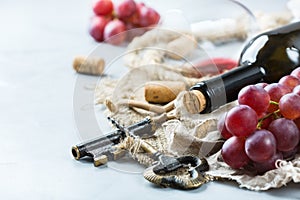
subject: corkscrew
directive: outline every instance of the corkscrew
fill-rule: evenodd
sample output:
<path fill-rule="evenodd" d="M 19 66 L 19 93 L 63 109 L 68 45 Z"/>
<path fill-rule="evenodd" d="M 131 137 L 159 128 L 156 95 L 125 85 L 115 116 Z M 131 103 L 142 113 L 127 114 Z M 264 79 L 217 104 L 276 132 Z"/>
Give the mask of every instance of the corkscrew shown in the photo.
<path fill-rule="evenodd" d="M 126 134 L 126 137 L 134 142 L 134 140 L 138 140 L 140 148 L 151 157 L 154 161 L 153 165 L 149 167 L 145 170 L 143 175 L 145 179 L 155 184 L 165 187 L 170 187 L 180 189 L 192 189 L 197 188 L 207 182 L 211 180 L 211 176 L 204 174 L 204 172 L 209 170 L 209 166 L 207 160 L 204 158 L 199 158 L 195 156 L 191 155 L 176 157 L 178 156 L 168 155 L 164 154 L 156 149 L 144 140 L 139 138 L 135 133 L 130 130 L 119 125 L 114 119 L 109 117 L 108 119 L 120 130 Z M 148 123 L 151 124 L 152 120 L 148 117 Z"/>

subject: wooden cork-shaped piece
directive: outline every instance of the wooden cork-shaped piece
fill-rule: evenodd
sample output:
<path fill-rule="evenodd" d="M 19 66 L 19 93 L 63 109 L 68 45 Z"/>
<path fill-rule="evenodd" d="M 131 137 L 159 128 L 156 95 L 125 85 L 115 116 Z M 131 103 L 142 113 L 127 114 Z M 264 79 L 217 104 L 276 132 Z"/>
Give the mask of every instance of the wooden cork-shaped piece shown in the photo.
<path fill-rule="evenodd" d="M 85 74 L 94 75 L 102 75 L 105 67 L 105 63 L 104 59 L 100 58 L 89 58 L 82 56 L 76 56 L 73 62 L 73 68 L 76 72 Z"/>
<path fill-rule="evenodd" d="M 200 91 L 196 90 L 192 90 L 192 91 L 185 93 L 183 97 L 183 101 L 184 105 L 188 112 L 192 114 L 196 114 L 199 113 L 205 109 L 206 105 L 206 101 L 205 97 Z"/>
<path fill-rule="evenodd" d="M 126 105 L 127 106 L 133 108 L 143 109 L 144 110 L 149 111 L 160 114 L 163 113 L 171 111 L 174 107 L 174 106 L 173 102 L 169 102 L 171 103 L 165 105 L 165 106 L 156 105 L 145 102 L 135 100 L 127 99 L 123 99 L 115 103 L 113 103 L 111 99 L 107 98 L 105 101 L 105 104 L 109 111 L 114 113 L 118 111 L 118 106 Z"/>
<path fill-rule="evenodd" d="M 145 100 L 148 102 L 153 103 L 157 103 L 162 104 L 170 102 L 175 99 L 180 92 L 186 90 L 185 84 L 183 82 L 177 81 L 150 81 L 152 82 L 147 82 L 144 89 L 145 93 Z"/>

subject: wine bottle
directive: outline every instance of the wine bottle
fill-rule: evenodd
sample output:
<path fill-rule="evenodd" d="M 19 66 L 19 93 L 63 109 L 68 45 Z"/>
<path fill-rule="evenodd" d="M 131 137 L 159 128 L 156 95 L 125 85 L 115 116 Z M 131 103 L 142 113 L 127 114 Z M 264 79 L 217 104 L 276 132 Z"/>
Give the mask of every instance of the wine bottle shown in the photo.
<path fill-rule="evenodd" d="M 276 82 L 283 76 L 288 74 L 300 64 L 300 22 L 296 22 L 291 24 L 260 34 L 249 41 L 244 48 L 241 53 L 239 61 L 240 66 L 225 73 L 205 81 L 200 82 L 191 87 L 190 89 L 192 93 L 196 94 L 199 103 L 198 108 L 200 113 L 208 113 L 227 103 L 237 99 L 238 93 L 243 87 L 260 82 L 264 82 L 269 83 Z"/>

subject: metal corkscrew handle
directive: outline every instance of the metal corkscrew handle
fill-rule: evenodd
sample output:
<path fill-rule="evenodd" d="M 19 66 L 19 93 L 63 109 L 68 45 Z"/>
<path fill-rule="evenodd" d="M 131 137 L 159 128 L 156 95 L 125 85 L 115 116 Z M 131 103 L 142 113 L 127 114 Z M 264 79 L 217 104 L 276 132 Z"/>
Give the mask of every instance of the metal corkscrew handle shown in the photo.
<path fill-rule="evenodd" d="M 145 179 L 155 184 L 159 185 L 163 187 L 170 187 L 174 188 L 187 190 L 188 189 L 193 189 L 197 188 L 206 183 L 214 179 L 212 177 L 203 173 L 209 169 L 209 166 L 205 158 L 200 159 L 194 156 L 183 156 L 181 157 L 175 158 L 181 167 L 175 169 L 170 171 L 161 171 L 162 168 L 165 168 L 165 161 L 159 163 L 146 169 L 143 175 Z"/>
<path fill-rule="evenodd" d="M 170 187 L 180 189 L 192 189 L 197 188 L 207 182 L 211 180 L 210 176 L 204 174 L 205 171 L 209 170 L 209 166 L 207 160 L 204 158 L 201 159 L 195 156 L 190 155 L 178 157 L 170 155 L 166 155 L 161 152 L 157 150 L 151 145 L 145 141 L 135 134 L 136 130 L 135 126 L 135 131 L 124 128 L 117 123 L 113 118 L 107 118 L 119 129 L 125 132 L 128 139 L 133 140 L 138 139 L 139 144 L 141 149 L 143 149 L 146 154 L 147 152 L 154 161 L 155 159 L 154 165 L 148 168 L 144 172 L 144 178 L 149 181 L 155 184 L 165 187 Z M 146 118 L 139 123 L 138 122 L 139 127 L 144 131 L 151 130 L 144 127 L 151 127 L 155 124 L 150 118 Z"/>

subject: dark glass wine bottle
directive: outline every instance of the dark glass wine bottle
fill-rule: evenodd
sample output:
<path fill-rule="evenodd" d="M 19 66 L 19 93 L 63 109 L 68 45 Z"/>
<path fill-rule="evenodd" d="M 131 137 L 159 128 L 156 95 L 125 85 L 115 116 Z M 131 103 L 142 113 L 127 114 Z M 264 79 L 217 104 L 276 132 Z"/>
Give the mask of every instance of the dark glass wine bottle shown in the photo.
<path fill-rule="evenodd" d="M 249 41 L 242 51 L 239 61 L 240 66 L 223 74 L 205 81 L 200 82 L 189 89 L 193 92 L 200 92 L 204 100 L 198 101 L 206 104 L 201 106 L 200 113 L 208 113 L 227 103 L 237 99 L 238 93 L 243 87 L 260 82 L 265 82 L 269 83 L 276 82 L 283 76 L 288 74 L 299 65 L 300 67 L 300 22 L 296 22 L 291 24 L 260 34 Z"/>

